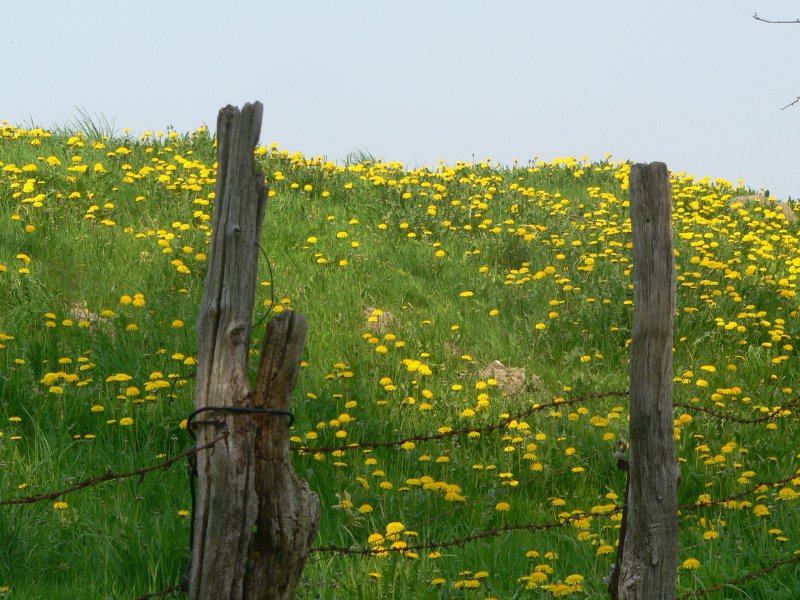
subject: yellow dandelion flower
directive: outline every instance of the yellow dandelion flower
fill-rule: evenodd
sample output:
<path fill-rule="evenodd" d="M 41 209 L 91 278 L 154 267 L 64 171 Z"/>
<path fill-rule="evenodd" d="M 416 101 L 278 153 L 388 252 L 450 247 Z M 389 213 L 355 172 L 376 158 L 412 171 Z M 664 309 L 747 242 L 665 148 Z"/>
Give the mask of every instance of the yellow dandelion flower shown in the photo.
<path fill-rule="evenodd" d="M 390 522 L 386 527 L 386 534 L 387 536 L 399 533 L 404 531 L 405 527 L 403 523 L 399 522 Z"/>
<path fill-rule="evenodd" d="M 770 513 L 769 508 L 763 504 L 759 504 L 753 507 L 753 512 L 755 516 L 759 517 L 768 516 Z"/>
<path fill-rule="evenodd" d="M 682 562 L 682 569 L 690 570 L 697 569 L 700 565 L 700 561 L 695 558 L 688 558 Z"/>
<path fill-rule="evenodd" d="M 601 544 L 597 549 L 596 554 L 601 556 L 610 554 L 614 552 L 614 547 L 609 544 Z"/>

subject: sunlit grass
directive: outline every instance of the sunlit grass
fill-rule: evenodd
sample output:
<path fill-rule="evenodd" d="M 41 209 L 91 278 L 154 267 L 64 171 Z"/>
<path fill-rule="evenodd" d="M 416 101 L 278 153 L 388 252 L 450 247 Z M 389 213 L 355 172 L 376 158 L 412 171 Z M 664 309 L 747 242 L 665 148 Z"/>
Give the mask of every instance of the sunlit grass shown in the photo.
<path fill-rule="evenodd" d="M 552 522 L 577 512 L 620 505 L 625 483 L 612 453 L 628 429 L 625 398 L 605 398 L 538 411 L 497 431 L 394 446 L 319 453 L 312 449 L 490 426 L 539 403 L 626 388 L 632 302 L 630 226 L 627 198 L 628 163 L 569 158 L 504 167 L 488 161 L 410 170 L 360 151 L 341 164 L 291 153 L 274 144 L 257 150 L 271 189 L 263 241 L 274 275 L 262 259 L 254 320 L 291 308 L 307 314 L 310 329 L 304 365 L 291 405 L 296 417 L 292 438 L 298 472 L 320 496 L 323 510 L 318 546 L 400 549 L 466 537 L 516 524 Z M 149 132 L 139 140 L 109 131 L 58 132 L 8 126 L 0 128 L 0 485 L 3 499 L 48 491 L 93 475 L 154 464 L 192 445 L 180 423 L 193 408 L 194 328 L 203 282 L 215 185 L 214 145 L 207 133 Z M 770 413 L 800 393 L 796 346 L 800 325 L 797 303 L 798 227 L 777 204 L 751 197 L 742 185 L 672 174 L 678 296 L 675 343 L 675 401 L 746 419 Z M 131 597 L 178 583 L 188 561 L 189 495 L 185 469 L 176 467 L 138 481 L 111 483 L 36 505 L 0 507 L 0 584 L 8 597 Z M 301 598 L 495 598 L 555 596 L 605 597 L 604 577 L 615 558 L 620 516 L 616 512 L 541 531 L 509 531 L 463 545 L 366 557 L 314 553 L 302 579 Z M 797 479 L 727 503 L 682 512 L 680 590 L 690 591 L 739 577 L 798 550 Z M 676 413 L 676 445 L 682 472 L 680 503 L 719 499 L 797 473 L 796 406 L 767 421 L 744 425 L 681 408 Z M 790 598 L 800 582 L 796 564 L 739 587 L 752 597 Z M 254 352 L 263 336 L 263 324 L 252 331 Z"/>

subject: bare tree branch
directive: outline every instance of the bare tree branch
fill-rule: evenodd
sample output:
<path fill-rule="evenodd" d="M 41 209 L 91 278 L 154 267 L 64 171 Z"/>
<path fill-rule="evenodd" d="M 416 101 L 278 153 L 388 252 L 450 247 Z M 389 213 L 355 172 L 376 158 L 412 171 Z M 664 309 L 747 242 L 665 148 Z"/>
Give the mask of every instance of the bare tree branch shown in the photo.
<path fill-rule="evenodd" d="M 785 110 L 785 109 L 790 107 L 800 102 L 800 96 L 797 96 L 794 101 L 791 102 L 785 106 L 781 108 L 781 110 Z"/>
<path fill-rule="evenodd" d="M 754 13 L 753 16 L 754 19 L 763 22 L 773 24 L 800 24 L 800 18 L 793 20 L 769 20 L 762 18 L 756 13 Z"/>
<path fill-rule="evenodd" d="M 752 16 L 755 20 L 766 23 L 773 24 L 800 24 L 800 18 L 793 20 L 770 20 L 762 18 L 755 12 Z M 800 95 L 795 100 L 786 105 L 781 108 L 782 111 L 800 102 Z"/>

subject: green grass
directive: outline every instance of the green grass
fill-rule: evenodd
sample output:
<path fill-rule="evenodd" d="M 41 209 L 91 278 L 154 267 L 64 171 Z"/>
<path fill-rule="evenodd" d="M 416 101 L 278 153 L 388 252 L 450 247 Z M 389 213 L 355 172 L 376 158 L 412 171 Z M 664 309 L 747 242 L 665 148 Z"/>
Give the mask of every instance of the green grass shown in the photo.
<path fill-rule="evenodd" d="M 292 401 L 294 446 L 321 447 L 489 426 L 539 403 L 626 388 L 632 300 L 626 163 L 588 163 L 570 159 L 512 167 L 481 163 L 408 171 L 359 151 L 341 166 L 270 147 L 257 152 L 272 190 L 262 242 L 274 274 L 261 262 L 254 320 L 290 308 L 305 313 L 310 325 L 305 361 Z M 109 124 L 77 132 L 0 127 L 0 488 L 3 499 L 48 492 L 95 475 L 153 465 L 192 446 L 181 422 L 193 408 L 194 330 L 203 284 L 214 188 L 214 144 L 205 131 L 118 138 Z M 295 454 L 295 468 L 322 500 L 322 523 L 317 545 L 370 547 L 369 537 L 403 527 L 384 544 L 445 542 L 521 523 L 550 523 L 571 512 L 620 503 L 625 484 L 613 458 L 614 444 L 628 430 L 625 398 L 606 398 L 534 413 L 523 422 L 475 437 L 454 436 L 401 448 L 358 449 L 336 454 Z M 769 203 L 733 200 L 749 190 L 674 173 L 674 223 L 679 282 L 674 361 L 676 401 L 743 418 L 759 417 L 798 395 L 798 228 Z M 138 479 L 110 482 L 48 502 L 0 508 L 0 583 L 7 598 L 130 598 L 177 584 L 188 560 L 190 497 L 184 465 Z M 618 535 L 619 518 L 594 517 L 579 524 L 538 531 L 512 531 L 418 555 L 371 557 L 312 554 L 301 583 L 300 598 L 478 598 L 603 597 Z M 698 559 L 697 569 L 679 569 L 680 593 L 732 581 L 799 550 L 795 481 L 764 487 L 725 507 L 715 505 L 681 513 L 681 560 Z M 682 409 L 676 411 L 677 452 L 683 473 L 679 502 L 691 505 L 704 493 L 716 500 L 798 472 L 796 406 L 768 421 L 745 425 Z M 793 598 L 800 587 L 800 567 L 794 563 L 708 597 L 723 598 Z M 526 372 L 526 388 L 511 392 L 480 372 L 494 360 Z M 380 328 L 366 319 L 375 308 L 383 310 Z M 253 330 L 253 350 L 260 348 L 264 324 Z"/>

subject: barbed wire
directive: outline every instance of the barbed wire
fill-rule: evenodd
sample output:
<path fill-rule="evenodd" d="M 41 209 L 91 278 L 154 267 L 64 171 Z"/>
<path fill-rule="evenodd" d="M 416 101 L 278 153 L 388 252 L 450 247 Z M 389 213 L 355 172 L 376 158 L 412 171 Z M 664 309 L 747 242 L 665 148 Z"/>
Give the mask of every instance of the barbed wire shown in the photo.
<path fill-rule="evenodd" d="M 364 547 L 320 546 L 311 549 L 311 553 L 331 553 L 339 555 L 385 556 L 390 553 L 405 554 L 427 550 L 444 549 L 462 545 L 514 531 L 536 531 L 562 527 L 581 519 L 613 515 L 624 509 L 621 505 L 609 510 L 571 513 L 554 521 L 535 523 L 517 523 L 505 525 L 459 538 L 408 545 Z M 483 427 L 464 428 L 431 435 L 416 435 L 397 440 L 382 442 L 361 442 L 343 446 L 314 448 L 305 446 L 295 447 L 295 451 L 307 453 L 343 451 L 362 448 L 374 448 L 399 446 L 409 442 L 437 440 L 464 434 L 492 432 L 544 409 L 569 406 L 590 400 L 627 395 L 627 391 L 595 392 L 568 400 L 559 399 L 536 405 L 491 425 Z M 60 490 L 18 498 L 0 500 L 0 505 L 14 505 L 29 504 L 54 499 L 69 493 L 96 486 L 105 482 L 137 477 L 141 480 L 150 473 L 167 470 L 177 463 L 213 446 L 229 435 L 225 434 L 201 446 L 192 448 L 158 464 L 123 473 L 110 472 L 77 483 Z M 800 478 L 799 472 L 781 479 L 758 482 L 743 491 L 724 498 L 679 505 L 680 510 L 692 510 L 729 503 L 757 492 L 765 487 L 773 487 Z M 728 586 L 756 579 L 784 565 L 800 560 L 800 554 L 789 558 L 779 560 L 746 576 L 710 587 L 685 593 L 679 599 L 708 594 Z M 708 413 L 715 417 L 733 420 L 737 422 L 760 422 L 768 420 L 799 400 L 800 395 L 765 416 L 754 419 L 742 419 L 713 412 L 702 407 L 680 404 L 674 406 Z M 186 582 L 182 583 L 161 591 L 141 596 L 135 600 L 147 600 L 172 596 L 186 591 Z M 387 536 L 384 541 L 391 541 Z"/>
<path fill-rule="evenodd" d="M 342 446 L 313 448 L 308 446 L 294 447 L 295 451 L 306 454 L 315 453 L 325 453 L 358 449 L 400 446 L 408 442 L 431 441 L 466 434 L 491 432 L 506 426 L 516 420 L 520 420 L 538 411 L 550 408 L 568 406 L 594 399 L 627 395 L 628 391 L 611 391 L 590 393 L 570 400 L 557 399 L 550 402 L 536 405 L 491 425 L 483 427 L 469 427 L 436 434 L 422 434 L 391 441 L 360 442 Z M 63 495 L 110 481 L 136 477 L 142 478 L 150 473 L 168 469 L 176 463 L 212 446 L 224 438 L 226 434 L 202 446 L 190 449 L 162 463 L 123 473 L 108 473 L 88 479 L 56 491 L 19 498 L 0 500 L 0 506 L 28 504 L 57 498 Z M 796 473 L 783 479 L 767 482 L 759 482 L 747 490 L 722 499 L 682 505 L 678 508 L 690 510 L 725 503 L 751 494 L 762 486 L 773 486 L 788 482 L 799 477 Z M 800 400 L 798 396 L 764 416 L 754 419 L 742 419 L 728 415 L 719 414 L 704 408 L 685 404 L 678 404 L 674 406 L 708 413 L 716 417 L 749 423 L 766 421 Z M 224 410 L 228 407 L 215 407 L 216 410 Z"/>
<path fill-rule="evenodd" d="M 509 524 L 459 538 L 443 541 L 434 541 L 400 547 L 376 547 L 372 548 L 354 547 L 344 547 L 333 545 L 315 547 L 311 549 L 311 553 L 334 553 L 338 555 L 367 555 L 375 556 L 393 552 L 402 554 L 413 552 L 458 546 L 462 546 L 468 543 L 514 531 L 524 530 L 533 531 L 558 528 L 579 520 L 598 516 L 607 517 L 617 513 L 622 510 L 622 506 L 615 506 L 614 508 L 602 511 L 578 512 L 562 517 L 555 521 L 535 523 L 523 523 Z M 386 537 L 381 541 L 392 541 Z"/>
<path fill-rule="evenodd" d="M 795 479 L 800 479 L 800 473 L 794 473 L 794 474 L 782 479 L 766 482 L 758 482 L 746 490 L 727 497 L 715 500 L 704 500 L 689 504 L 683 504 L 678 507 L 681 510 L 695 510 L 711 506 L 729 503 L 757 492 L 763 487 L 772 487 L 790 482 Z"/>
<path fill-rule="evenodd" d="M 187 583 L 182 583 L 170 587 L 158 592 L 145 594 L 136 598 L 135 600 L 152 600 L 158 598 L 176 597 L 181 594 L 189 592 Z"/>
<path fill-rule="evenodd" d="M 161 463 L 132 471 L 120 473 L 108 472 L 102 475 L 87 479 L 60 490 L 18 498 L 0 500 L 0 506 L 7 505 L 16 505 L 31 504 L 48 500 L 52 500 L 69 493 L 96 486 L 105 482 L 137 477 L 141 480 L 150 473 L 167 470 L 177 463 L 199 452 L 210 448 L 229 435 L 225 434 L 202 446 L 192 448 Z"/>
<path fill-rule="evenodd" d="M 405 553 L 464 545 L 468 543 L 518 530 L 536 531 L 561 527 L 581 519 L 602 516 L 610 516 L 624 510 L 624 506 L 620 505 L 609 510 L 572 513 L 555 521 L 536 523 L 510 524 L 467 536 L 444 541 L 434 541 L 413 545 L 406 545 L 395 547 L 378 547 L 368 548 L 351 546 L 347 547 L 332 545 L 313 547 L 310 553 L 333 553 L 337 555 L 349 555 L 378 556 L 393 553 L 405 554 Z M 721 499 L 696 503 L 678 505 L 680 510 L 693 510 L 726 503 L 750 495 L 765 486 L 769 487 L 779 485 L 800 477 L 799 473 L 782 479 L 765 482 L 759 482 L 742 492 Z"/>
<path fill-rule="evenodd" d="M 716 412 L 704 407 L 685 403 L 680 403 L 674 404 L 674 408 L 680 408 L 697 412 L 701 412 L 722 420 L 727 420 L 742 424 L 752 424 L 759 423 L 771 420 L 790 407 L 800 401 L 800 396 L 797 396 L 763 416 L 750 419 L 723 413 Z"/>
<path fill-rule="evenodd" d="M 759 520 L 746 526 L 737 526 L 734 530 L 736 534 L 741 534 L 742 532 L 746 532 L 756 528 L 763 528 L 763 521 Z M 707 548 L 712 542 L 704 539 L 704 540 L 694 544 L 680 547 L 681 552 L 685 552 L 699 547 L 703 547 Z M 800 511 L 800 507 L 796 507 L 792 509 L 786 509 L 786 512 L 796 513 Z"/>
<path fill-rule="evenodd" d="M 733 586 L 749 581 L 755 580 L 785 565 L 800 561 L 800 554 L 795 554 L 788 558 L 777 560 L 765 567 L 741 577 L 705 588 L 699 590 L 695 590 L 679 595 L 676 600 L 682 600 L 686 598 L 701 596 L 723 589 L 726 587 Z"/>
<path fill-rule="evenodd" d="M 688 598 L 703 596 L 731 586 L 735 586 L 749 581 L 753 581 L 786 565 L 800 561 L 800 553 L 797 553 L 788 558 L 775 560 L 771 564 L 746 575 L 701 589 L 689 591 L 677 596 L 675 600 L 684 600 Z M 173 597 L 188 591 L 186 584 L 182 583 L 165 589 L 159 592 L 146 594 L 138 597 L 134 600 L 153 600 L 157 598 Z M 347 552 L 341 552 L 338 554 L 370 554 L 375 555 L 380 553 L 393 552 L 399 553 L 413 551 L 421 547 L 417 546 L 403 549 L 386 549 L 378 551 L 370 549 L 365 551 L 347 548 Z M 605 579 L 605 575 L 598 575 L 589 580 L 598 580 Z M 312 552 L 329 550 L 328 546 L 317 549 L 312 549 Z M 499 531 L 495 534 L 503 533 Z M 454 543 L 453 545 L 461 545 Z"/>
<path fill-rule="evenodd" d="M 538 411 L 549 408 L 569 406 L 590 400 L 611 397 L 627 396 L 628 390 L 623 391 L 599 392 L 590 393 L 570 400 L 558 399 L 541 404 L 536 404 L 527 409 L 491 425 L 480 427 L 468 427 L 435 434 L 421 434 L 391 441 L 379 441 L 357 442 L 345 445 L 325 447 L 297 446 L 291 450 L 304 454 L 330 453 L 367 448 L 382 448 L 400 446 L 409 442 L 418 442 L 438 440 L 461 435 L 468 435 L 472 433 L 488 433 L 504 427 L 515 421 L 525 418 Z"/>

